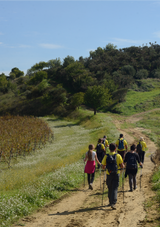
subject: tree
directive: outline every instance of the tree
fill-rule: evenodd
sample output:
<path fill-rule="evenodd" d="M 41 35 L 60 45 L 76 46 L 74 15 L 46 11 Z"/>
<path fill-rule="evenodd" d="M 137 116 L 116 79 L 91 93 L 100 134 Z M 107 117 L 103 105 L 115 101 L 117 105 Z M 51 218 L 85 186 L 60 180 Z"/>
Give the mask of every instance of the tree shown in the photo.
<path fill-rule="evenodd" d="M 121 70 L 122 74 L 124 75 L 128 75 L 132 77 L 133 78 L 134 77 L 136 72 L 133 66 L 127 65 L 126 65 L 122 67 Z"/>
<path fill-rule="evenodd" d="M 76 93 L 72 96 L 71 101 L 71 105 L 75 110 L 77 106 L 79 109 L 79 107 L 84 101 L 84 93 L 82 92 L 78 92 L 80 93 Z"/>
<path fill-rule="evenodd" d="M 48 66 L 50 69 L 60 67 L 61 66 L 61 62 L 60 58 L 56 59 L 58 58 L 50 60 L 48 62 Z"/>
<path fill-rule="evenodd" d="M 65 59 L 64 57 L 63 67 L 66 67 L 70 64 L 75 62 L 75 61 L 74 57 L 68 55 Z"/>
<path fill-rule="evenodd" d="M 27 70 L 27 74 L 29 75 L 36 72 L 40 71 L 45 68 L 48 67 L 48 63 L 43 61 L 39 61 L 41 62 L 37 63 L 31 67 L 31 68 Z"/>
<path fill-rule="evenodd" d="M 0 75 L 0 91 L 4 93 L 8 92 L 8 83 L 6 75 L 3 73 L 1 74 Z"/>
<path fill-rule="evenodd" d="M 144 69 L 139 70 L 135 75 L 135 78 L 138 79 L 146 79 L 147 78 L 149 73 L 148 74 L 148 70 Z"/>
<path fill-rule="evenodd" d="M 29 79 L 28 84 L 32 85 L 36 85 L 42 81 L 43 79 L 47 79 L 48 75 L 47 76 L 47 72 L 41 71 L 38 72 L 33 75 L 35 76 L 32 76 L 30 80 Z"/>
<path fill-rule="evenodd" d="M 113 44 L 109 43 L 108 43 L 105 48 L 105 51 L 109 51 L 117 49 L 117 46 Z"/>
<path fill-rule="evenodd" d="M 20 70 L 16 67 L 14 68 L 12 68 L 10 73 L 9 76 L 10 74 L 9 78 L 12 80 L 16 78 L 18 78 L 22 76 L 24 76 L 24 72 Z"/>
<path fill-rule="evenodd" d="M 110 92 L 109 94 L 109 90 L 102 86 L 98 86 L 94 85 L 93 87 L 89 87 L 84 96 L 84 101 L 86 105 L 92 108 L 93 108 L 94 112 L 94 116 L 96 113 L 98 108 L 101 108 L 107 106 L 109 104 L 111 97 Z"/>
<path fill-rule="evenodd" d="M 72 92 L 80 92 L 86 90 L 87 86 L 91 84 L 92 86 L 93 82 L 93 78 L 92 78 L 90 73 L 89 70 L 86 69 L 82 63 L 78 62 L 76 62 L 69 64 L 65 69 L 65 73 L 63 78 L 63 82 L 66 87 Z"/>

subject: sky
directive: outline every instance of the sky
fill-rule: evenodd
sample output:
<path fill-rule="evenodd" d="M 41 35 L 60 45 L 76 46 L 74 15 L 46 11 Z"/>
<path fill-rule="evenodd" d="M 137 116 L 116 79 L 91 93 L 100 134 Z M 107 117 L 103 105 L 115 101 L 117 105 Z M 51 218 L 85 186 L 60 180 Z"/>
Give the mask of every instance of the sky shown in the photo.
<path fill-rule="evenodd" d="M 160 0 L 154 1 L 132 1 L 128 0 L 124 1 L 111 1 L 107 0 L 99 1 L 83 0 L 79 1 L 75 0 L 69 1 L 52 1 L 22 1 L 0 1 L 0 72 L 9 75 L 12 68 L 16 67 L 25 72 L 38 62 L 43 61 L 47 62 L 52 59 L 60 58 L 62 63 L 65 57 L 69 56 L 73 56 L 76 61 L 80 56 L 89 57 L 90 51 L 94 51 L 99 47 L 104 48 L 109 43 L 116 45 L 117 49 L 135 46 L 149 45 L 149 42 L 157 42 L 160 46 Z"/>

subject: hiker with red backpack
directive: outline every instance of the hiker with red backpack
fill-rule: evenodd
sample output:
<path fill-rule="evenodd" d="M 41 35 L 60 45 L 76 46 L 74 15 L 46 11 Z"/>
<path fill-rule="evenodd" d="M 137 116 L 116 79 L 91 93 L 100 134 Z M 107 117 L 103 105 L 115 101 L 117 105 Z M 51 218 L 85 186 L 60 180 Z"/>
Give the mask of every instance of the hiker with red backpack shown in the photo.
<path fill-rule="evenodd" d="M 117 153 L 121 155 L 123 160 L 124 160 L 125 154 L 126 153 L 128 148 L 127 143 L 128 142 L 124 139 L 123 134 L 120 134 L 119 139 L 116 141 Z"/>
<path fill-rule="evenodd" d="M 139 143 L 137 145 L 137 152 L 139 155 L 140 160 L 143 164 L 144 162 L 145 150 L 147 147 L 146 143 L 144 142 L 144 138 L 142 137 L 140 137 Z"/>
<path fill-rule="evenodd" d="M 102 143 L 103 140 L 100 138 L 99 137 L 98 142 L 96 148 L 97 157 L 100 162 L 102 162 L 104 156 L 106 152 L 105 149 L 104 145 Z M 100 166 L 98 163 L 98 168 L 99 170 Z"/>
<path fill-rule="evenodd" d="M 129 191 L 131 192 L 137 188 L 136 181 L 136 176 L 138 168 L 137 165 L 137 161 L 142 169 L 143 165 L 141 161 L 140 160 L 139 156 L 136 152 L 136 145 L 134 144 L 130 147 L 130 151 L 125 155 L 124 163 L 126 163 L 126 168 L 125 177 L 129 176 L 129 183 L 130 189 Z"/>
<path fill-rule="evenodd" d="M 87 160 L 87 162 L 85 166 L 84 172 L 87 173 L 88 177 L 88 179 L 89 189 L 93 190 L 93 184 L 95 173 L 95 159 L 100 166 L 101 164 L 98 159 L 97 156 L 96 152 L 92 150 L 94 150 L 94 146 L 95 145 L 91 144 L 89 146 L 89 151 L 87 152 L 86 153 L 84 161 L 84 164 Z"/>
<path fill-rule="evenodd" d="M 111 206 L 112 209 L 116 209 L 117 195 L 119 183 L 120 169 L 123 168 L 124 168 L 123 160 L 121 156 L 121 155 L 116 153 L 116 144 L 112 143 L 109 146 L 109 148 L 110 152 L 104 156 L 104 157 L 102 161 L 102 168 L 105 169 L 106 169 L 107 179 L 106 178 L 106 183 L 108 187 L 108 194 L 109 202 L 108 206 Z"/>

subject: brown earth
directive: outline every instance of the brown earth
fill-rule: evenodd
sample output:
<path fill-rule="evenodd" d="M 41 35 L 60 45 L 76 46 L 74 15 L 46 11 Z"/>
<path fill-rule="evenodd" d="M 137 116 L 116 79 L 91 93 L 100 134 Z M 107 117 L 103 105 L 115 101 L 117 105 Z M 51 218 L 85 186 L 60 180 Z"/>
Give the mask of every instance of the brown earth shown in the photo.
<path fill-rule="evenodd" d="M 128 192 L 129 188 L 128 179 L 125 180 L 124 189 L 124 199 L 122 189 L 120 186 L 118 193 L 117 209 L 113 210 L 109 207 L 105 206 L 108 204 L 107 191 L 106 185 L 102 204 L 102 182 L 104 178 L 104 172 L 102 172 L 101 177 L 96 179 L 93 185 L 93 191 L 89 190 L 87 185 L 83 188 L 78 189 L 66 196 L 56 203 L 52 203 L 41 209 L 36 213 L 19 221 L 17 225 L 25 225 L 25 227 L 96 227 L 102 227 L 106 226 L 111 227 L 129 227 L 144 226 L 148 227 L 157 226 L 158 220 L 157 206 L 156 202 L 153 202 L 155 194 L 151 189 L 151 176 L 155 167 L 152 161 L 151 163 L 150 155 L 156 153 L 156 146 L 146 135 L 142 134 L 142 128 L 130 128 L 124 129 L 123 126 L 124 121 L 114 120 L 114 123 L 119 131 L 124 134 L 125 138 L 130 145 L 142 136 L 143 136 L 147 145 L 148 149 L 146 153 L 144 167 L 142 171 L 141 184 L 141 189 L 140 186 L 140 179 L 141 169 L 137 175 L 137 189 L 132 192 Z M 141 112 L 141 114 L 137 114 L 127 118 L 126 121 L 132 123 L 140 120 L 143 115 Z M 101 189 L 100 186 L 100 181 L 101 183 Z"/>

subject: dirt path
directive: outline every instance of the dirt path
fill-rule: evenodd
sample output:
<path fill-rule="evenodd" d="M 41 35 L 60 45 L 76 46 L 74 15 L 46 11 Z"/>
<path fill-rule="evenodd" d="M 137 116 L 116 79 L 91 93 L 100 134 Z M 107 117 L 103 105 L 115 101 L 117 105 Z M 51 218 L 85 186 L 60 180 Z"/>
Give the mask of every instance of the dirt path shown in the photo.
<path fill-rule="evenodd" d="M 123 203 L 123 194 L 120 186 L 118 194 L 117 210 L 113 210 L 109 207 L 105 206 L 108 204 L 107 192 L 106 185 L 105 188 L 104 201 L 102 207 L 102 185 L 100 189 L 100 177 L 94 183 L 94 191 L 89 190 L 87 184 L 85 187 L 75 191 L 65 198 L 64 198 L 56 204 L 51 204 L 45 207 L 38 212 L 20 221 L 27 227 L 94 227 L 101 227 L 105 226 L 112 227 L 126 227 L 133 226 L 131 227 L 142 226 L 152 226 L 152 224 L 147 225 L 147 223 L 144 224 L 144 220 L 146 216 L 146 212 L 144 208 L 144 204 L 145 200 L 153 196 L 153 193 L 150 188 L 150 178 L 154 165 L 150 160 L 149 155 L 156 151 L 155 145 L 149 138 L 142 134 L 142 128 L 127 129 L 123 129 L 121 123 L 124 123 L 117 120 L 114 122 L 121 133 L 124 133 L 126 139 L 129 145 L 135 141 L 135 138 L 144 137 L 147 144 L 148 148 L 145 159 L 145 164 L 143 169 L 142 182 L 142 187 L 140 190 L 140 173 L 138 173 L 137 178 L 137 191 L 129 192 L 128 178 L 125 182 L 125 186 L 124 201 Z M 127 118 L 127 122 L 134 122 L 140 119 L 141 114 Z M 101 184 L 103 180 L 103 172 L 101 175 Z M 154 212 L 153 215 L 154 218 Z"/>

